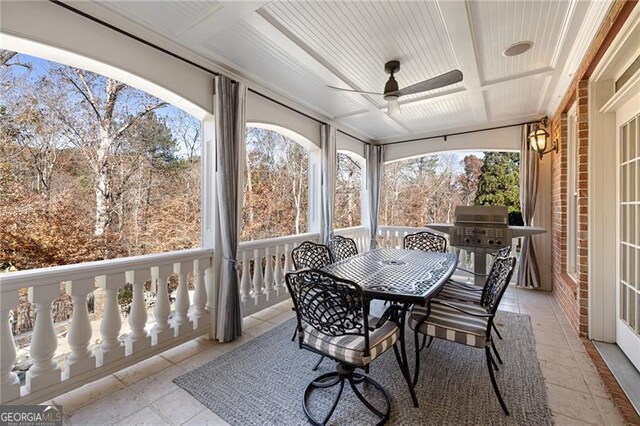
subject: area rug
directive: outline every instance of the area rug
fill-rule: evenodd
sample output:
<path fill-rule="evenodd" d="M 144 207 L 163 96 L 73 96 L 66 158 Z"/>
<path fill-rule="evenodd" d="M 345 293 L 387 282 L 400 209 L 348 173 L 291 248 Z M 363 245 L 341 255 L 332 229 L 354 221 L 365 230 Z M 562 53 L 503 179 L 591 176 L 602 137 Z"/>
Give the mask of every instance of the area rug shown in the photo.
<path fill-rule="evenodd" d="M 414 408 L 406 385 L 391 349 L 372 363 L 370 375 L 386 389 L 391 397 L 391 414 L 387 425 L 548 425 L 553 423 L 547 401 L 545 384 L 535 350 L 534 338 L 529 316 L 499 311 L 497 323 L 504 340 L 498 340 L 497 345 L 504 362 L 496 374 L 501 392 L 512 415 L 504 416 L 492 389 L 482 350 L 436 339 L 431 347 L 422 352 L 420 376 L 416 391 L 421 407 Z M 262 426 L 267 425 L 309 425 L 302 409 L 302 395 L 307 384 L 320 374 L 334 371 L 335 365 L 331 360 L 324 360 L 317 372 L 311 371 L 319 356 L 308 351 L 298 349 L 297 342 L 290 341 L 295 322 L 290 320 L 228 353 L 174 380 L 176 384 L 187 391 L 199 401 L 232 425 Z M 370 425 L 376 422 L 347 386 L 330 424 L 335 425 Z M 331 394 L 318 394 L 315 403 L 322 409 L 330 404 Z M 413 366 L 413 345 L 408 341 L 408 354 Z"/>

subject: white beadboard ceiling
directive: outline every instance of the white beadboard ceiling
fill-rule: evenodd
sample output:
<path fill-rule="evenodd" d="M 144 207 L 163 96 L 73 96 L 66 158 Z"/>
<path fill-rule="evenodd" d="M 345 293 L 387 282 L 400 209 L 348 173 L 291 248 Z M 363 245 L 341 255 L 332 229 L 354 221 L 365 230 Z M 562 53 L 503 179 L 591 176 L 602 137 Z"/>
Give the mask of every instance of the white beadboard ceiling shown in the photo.
<path fill-rule="evenodd" d="M 105 20 L 117 13 L 119 26 L 132 33 L 152 33 L 156 44 L 177 43 L 203 58 L 244 77 L 371 139 L 384 142 L 451 132 L 461 128 L 479 128 L 525 120 L 552 113 L 578 65 L 607 10 L 611 0 L 409 1 L 328 1 L 324 0 L 280 1 L 151 0 L 137 1 L 96 0 L 86 10 Z M 384 70 L 384 62 L 399 59 L 402 69 L 395 75 L 401 88 L 457 68 L 463 72 L 464 80 L 456 85 L 400 98 L 402 114 L 392 118 L 386 114 L 386 103 L 381 96 L 338 92 L 325 87 L 331 85 L 357 90 L 381 92 L 388 77 Z M 506 57 L 502 53 L 508 46 L 521 41 L 533 41 L 533 48 L 519 57 Z"/>

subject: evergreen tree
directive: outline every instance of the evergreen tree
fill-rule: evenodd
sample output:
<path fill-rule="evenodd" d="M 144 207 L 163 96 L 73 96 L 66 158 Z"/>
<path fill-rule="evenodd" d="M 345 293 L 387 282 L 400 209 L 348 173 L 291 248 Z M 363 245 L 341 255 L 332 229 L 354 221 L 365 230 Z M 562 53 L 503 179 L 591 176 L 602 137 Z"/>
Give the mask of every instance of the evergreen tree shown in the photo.
<path fill-rule="evenodd" d="M 484 162 L 482 166 L 475 200 L 475 205 L 484 205 L 507 206 L 509 213 L 520 213 L 519 188 L 519 153 L 493 152 L 485 152 Z"/>

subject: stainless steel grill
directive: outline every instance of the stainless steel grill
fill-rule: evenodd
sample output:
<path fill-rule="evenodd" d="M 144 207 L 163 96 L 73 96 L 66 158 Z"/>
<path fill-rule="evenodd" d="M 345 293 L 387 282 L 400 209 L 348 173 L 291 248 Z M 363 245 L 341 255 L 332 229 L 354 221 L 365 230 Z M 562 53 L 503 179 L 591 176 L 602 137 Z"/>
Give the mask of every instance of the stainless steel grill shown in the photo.
<path fill-rule="evenodd" d="M 494 251 L 511 244 L 512 232 L 508 225 L 508 211 L 507 207 L 501 206 L 457 206 L 455 209 L 455 221 L 453 226 L 450 231 L 451 245 L 458 247 L 471 247 L 475 249 L 483 249 L 489 252 Z"/>

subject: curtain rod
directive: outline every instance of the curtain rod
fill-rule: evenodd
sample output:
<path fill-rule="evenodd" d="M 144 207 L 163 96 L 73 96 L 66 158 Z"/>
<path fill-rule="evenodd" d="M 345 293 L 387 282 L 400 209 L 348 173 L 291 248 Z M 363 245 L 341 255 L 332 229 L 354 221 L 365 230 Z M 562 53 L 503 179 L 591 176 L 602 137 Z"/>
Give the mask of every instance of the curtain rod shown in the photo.
<path fill-rule="evenodd" d="M 294 112 L 314 121 L 319 124 L 323 125 L 327 123 L 309 115 L 301 111 L 275 99 L 256 90 L 248 87 L 248 91 L 249 91 L 262 97 L 283 107 Z"/>
<path fill-rule="evenodd" d="M 405 143 L 426 140 L 444 138 L 445 142 L 449 136 L 463 135 L 500 129 L 513 127 L 517 127 L 523 125 L 531 124 L 540 123 L 543 119 L 525 122 L 508 125 L 499 126 L 481 129 L 452 133 L 443 134 L 443 135 L 434 136 L 417 138 L 391 142 L 380 144 L 384 146 L 396 144 L 401 143 Z"/>
<path fill-rule="evenodd" d="M 337 128 L 337 132 L 339 132 L 356 140 L 361 142 L 362 143 L 367 145 L 371 145 L 371 143 L 365 141 L 346 132 L 342 130 L 338 129 Z"/>

